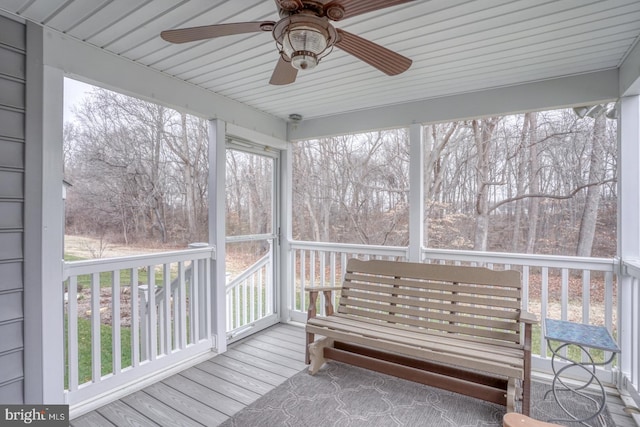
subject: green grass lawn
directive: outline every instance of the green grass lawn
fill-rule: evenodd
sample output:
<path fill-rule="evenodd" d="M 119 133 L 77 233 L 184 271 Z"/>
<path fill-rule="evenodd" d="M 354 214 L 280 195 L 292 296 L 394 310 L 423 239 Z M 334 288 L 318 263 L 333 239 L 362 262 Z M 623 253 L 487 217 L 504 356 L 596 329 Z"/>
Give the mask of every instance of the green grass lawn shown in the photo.
<path fill-rule="evenodd" d="M 131 278 L 132 274 L 130 269 L 120 270 L 120 282 L 121 286 L 129 286 L 131 283 Z M 112 272 L 104 272 L 99 274 L 100 280 L 100 287 L 108 287 L 112 286 Z M 91 287 L 91 275 L 80 275 L 77 279 L 78 286 L 84 288 Z M 138 284 L 142 285 L 146 285 L 148 280 L 148 272 L 146 268 L 140 268 L 138 271 Z M 162 272 L 155 272 L 155 285 L 161 287 L 163 284 Z M 170 280 L 174 280 L 172 276 Z"/>
<path fill-rule="evenodd" d="M 78 331 L 78 378 L 79 384 L 91 381 L 92 369 L 92 352 L 91 321 L 81 317 L 77 317 Z M 113 372 L 112 345 L 112 326 L 101 324 L 100 329 L 101 355 L 101 375 L 105 375 Z M 131 327 L 121 327 L 121 368 L 131 366 Z M 120 287 L 130 286 L 132 273 L 131 269 L 120 270 Z M 112 287 L 112 272 L 100 273 L 100 287 Z M 77 281 L 79 290 L 90 287 L 91 283 L 91 275 L 80 275 Z M 138 284 L 147 284 L 148 278 L 148 268 L 138 268 Z M 155 278 L 156 286 L 163 287 L 163 271 L 155 271 Z M 80 261 L 85 259 L 65 253 L 64 261 Z M 68 388 L 68 354 L 65 360 L 65 388 Z M 65 337 L 67 337 L 68 319 L 65 315 Z M 178 272 L 172 272 L 170 280 L 174 279 Z M 187 296 L 190 291 L 187 286 Z"/>
<path fill-rule="evenodd" d="M 91 324 L 89 319 L 78 318 L 78 377 L 79 385 L 91 380 L 92 371 Z M 101 367 L 102 375 L 112 372 L 113 363 L 112 356 L 112 327 L 107 325 L 101 325 L 100 331 L 101 337 Z M 121 328 L 121 334 L 122 362 L 123 366 L 131 366 L 131 333 L 130 328 Z M 68 389 L 69 381 L 69 361 L 68 354 L 66 354 L 65 361 L 65 389 Z M 64 260 L 69 262 L 86 260 L 86 258 L 76 256 L 64 253 Z M 78 280 L 79 288 L 89 286 L 91 282 L 90 276 L 83 276 L 82 280 Z M 68 337 L 68 318 L 65 314 L 65 337 Z M 108 285 L 111 285 L 110 277 L 106 276 L 104 277 L 109 280 Z M 101 285 L 102 287 L 103 278 L 101 274 Z"/>
<path fill-rule="evenodd" d="M 100 274 L 100 287 L 107 287 L 112 285 L 112 272 L 104 272 Z M 130 285 L 132 272 L 131 269 L 125 269 L 120 271 L 120 281 L 121 285 Z M 78 289 L 88 287 L 91 285 L 91 275 L 82 275 L 77 277 Z M 146 267 L 138 268 L 138 284 L 147 284 L 148 280 L 148 271 Z M 163 284 L 163 273 L 160 271 L 155 271 L 155 285 L 161 287 Z M 64 254 L 64 260 L 69 262 L 87 260 L 84 258 L 68 254 Z M 177 272 L 172 272 L 171 275 L 170 280 L 174 280 L 177 276 Z"/>
<path fill-rule="evenodd" d="M 92 350 L 91 323 L 89 319 L 78 318 L 78 372 L 79 384 L 91 381 L 92 363 Z M 108 325 L 101 325 L 100 329 L 101 357 L 101 375 L 105 375 L 113 372 L 112 344 L 112 327 Z M 131 351 L 131 329 L 127 327 L 121 327 L 121 362 L 122 368 L 130 366 L 132 362 Z M 68 358 L 65 359 L 65 388 L 68 388 L 68 375 L 69 369 L 68 362 Z M 65 318 L 65 329 L 68 326 Z"/>

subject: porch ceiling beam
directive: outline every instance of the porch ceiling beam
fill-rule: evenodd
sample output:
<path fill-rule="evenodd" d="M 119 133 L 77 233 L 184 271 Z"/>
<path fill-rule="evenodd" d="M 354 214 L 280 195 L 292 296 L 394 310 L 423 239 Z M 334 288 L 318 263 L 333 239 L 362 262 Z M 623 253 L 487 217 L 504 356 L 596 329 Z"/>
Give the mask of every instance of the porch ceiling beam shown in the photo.
<path fill-rule="evenodd" d="M 620 74 L 619 81 L 620 86 L 619 93 L 623 96 L 640 95 L 640 42 L 635 44 L 635 45 L 627 55 L 624 61 L 620 67 Z"/>
<path fill-rule="evenodd" d="M 107 52 L 101 49 L 50 29 L 44 28 L 44 64 L 63 70 L 68 76 L 144 99 L 155 102 L 208 119 L 220 119 L 280 140 L 286 139 L 286 121 L 238 102 L 157 71 L 145 66 Z"/>
<path fill-rule="evenodd" d="M 597 72 L 463 94 L 412 102 L 388 107 L 358 111 L 346 114 L 307 120 L 289 126 L 288 138 L 292 141 L 367 131 L 373 128 L 380 129 L 400 127 L 407 127 L 413 123 L 431 123 L 457 120 L 481 116 L 498 115 L 521 112 L 601 103 L 616 100 L 619 95 L 618 69 Z"/>

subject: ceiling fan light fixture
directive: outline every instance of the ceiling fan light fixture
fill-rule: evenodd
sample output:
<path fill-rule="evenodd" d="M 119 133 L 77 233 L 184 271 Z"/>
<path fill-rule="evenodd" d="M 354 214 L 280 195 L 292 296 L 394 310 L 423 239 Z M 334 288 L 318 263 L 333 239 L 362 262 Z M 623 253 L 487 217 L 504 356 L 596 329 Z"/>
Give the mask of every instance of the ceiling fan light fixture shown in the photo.
<path fill-rule="evenodd" d="M 299 70 L 308 70 L 312 69 L 316 67 L 319 61 L 316 55 L 310 52 L 298 51 L 293 54 L 293 56 L 291 59 L 291 63 L 293 67 Z"/>
<path fill-rule="evenodd" d="M 337 32 L 330 24 L 327 19 L 304 13 L 300 13 L 283 19 L 276 23 L 273 34 L 283 59 L 291 63 L 292 67 L 298 70 L 309 70 L 315 68 L 323 57 L 329 53 L 337 39 Z"/>
<path fill-rule="evenodd" d="M 330 21 L 336 21 L 406 3 L 413 0 L 274 0 L 280 17 L 278 21 L 259 21 L 224 23 L 166 30 L 161 32 L 162 39 L 171 43 L 184 43 L 249 33 L 270 32 L 275 40 L 277 51 L 280 57 L 273 72 L 269 83 L 273 85 L 286 85 L 295 82 L 299 70 L 307 70 L 315 68 L 320 60 L 331 53 L 334 46 L 386 74 L 392 76 L 402 73 L 408 69 L 412 63 L 410 59 L 371 41 L 333 26 Z"/>
<path fill-rule="evenodd" d="M 284 36 L 283 41 L 283 50 L 286 56 L 290 58 L 292 66 L 300 70 L 314 69 L 322 55 L 328 47 L 328 34 L 318 27 L 306 24 L 301 24 L 290 27 Z"/>

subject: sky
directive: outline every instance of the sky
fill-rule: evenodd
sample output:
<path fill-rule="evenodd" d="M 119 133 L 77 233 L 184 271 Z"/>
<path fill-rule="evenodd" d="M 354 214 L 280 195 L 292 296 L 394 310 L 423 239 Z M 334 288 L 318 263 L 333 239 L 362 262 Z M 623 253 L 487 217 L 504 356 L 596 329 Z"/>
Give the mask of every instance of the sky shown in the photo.
<path fill-rule="evenodd" d="M 86 95 L 94 86 L 72 79 L 64 77 L 64 93 L 63 106 L 64 110 L 63 121 L 68 122 L 75 121 L 75 116 L 72 111 L 72 106 L 80 104 Z"/>

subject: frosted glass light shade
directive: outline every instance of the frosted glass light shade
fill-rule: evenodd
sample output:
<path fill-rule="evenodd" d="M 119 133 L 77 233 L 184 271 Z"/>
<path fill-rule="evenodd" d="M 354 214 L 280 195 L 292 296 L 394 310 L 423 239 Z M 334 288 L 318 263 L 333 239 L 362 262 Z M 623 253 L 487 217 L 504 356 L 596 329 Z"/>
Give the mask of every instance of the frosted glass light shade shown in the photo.
<path fill-rule="evenodd" d="M 291 60 L 291 64 L 296 68 L 300 70 L 306 70 L 314 68 L 318 63 L 318 57 L 327 47 L 327 38 L 320 30 L 310 26 L 304 25 L 291 28 L 283 39 L 283 48 L 284 52 Z"/>

